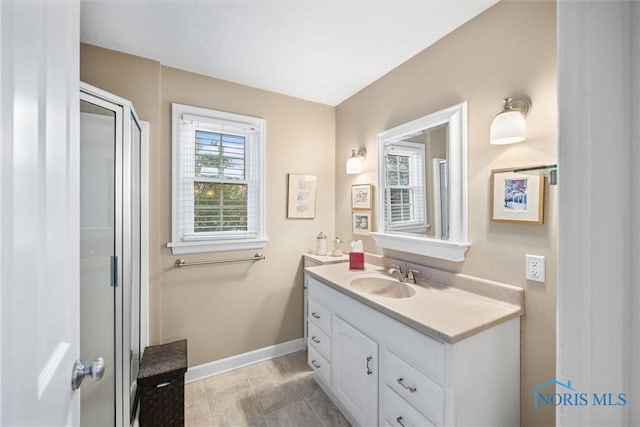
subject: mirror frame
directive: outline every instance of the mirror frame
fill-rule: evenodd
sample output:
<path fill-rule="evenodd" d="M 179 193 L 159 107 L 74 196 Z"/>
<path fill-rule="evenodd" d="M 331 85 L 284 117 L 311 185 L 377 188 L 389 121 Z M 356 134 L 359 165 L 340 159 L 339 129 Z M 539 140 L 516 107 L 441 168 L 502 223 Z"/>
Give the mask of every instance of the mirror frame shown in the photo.
<path fill-rule="evenodd" d="M 468 240 L 467 165 L 467 102 L 463 102 L 417 119 L 386 130 L 378 135 L 378 153 L 377 230 L 383 230 L 371 233 L 378 247 L 457 262 L 464 261 L 466 251 L 471 245 Z M 448 151 L 449 173 L 449 239 L 445 240 L 413 235 L 387 232 L 384 228 L 385 197 L 384 190 L 386 186 L 384 170 L 384 145 L 388 143 L 402 140 L 408 136 L 422 130 L 438 126 L 444 124 L 448 124 L 448 138 L 449 144 Z"/>

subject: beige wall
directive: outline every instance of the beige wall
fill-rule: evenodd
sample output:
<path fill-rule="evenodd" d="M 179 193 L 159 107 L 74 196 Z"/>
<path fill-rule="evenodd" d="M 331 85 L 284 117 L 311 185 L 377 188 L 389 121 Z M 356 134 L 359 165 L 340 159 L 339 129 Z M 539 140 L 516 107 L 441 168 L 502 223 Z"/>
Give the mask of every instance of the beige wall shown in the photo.
<path fill-rule="evenodd" d="M 267 231 L 269 242 L 263 251 L 268 259 L 252 264 L 243 263 L 175 270 L 172 266 L 176 258 L 166 249 L 161 249 L 162 270 L 160 312 L 160 340 L 165 341 L 187 336 L 191 342 L 190 364 L 195 365 L 302 337 L 303 331 L 303 305 L 302 272 L 299 262 L 302 253 L 312 249 L 315 235 L 322 230 L 329 232 L 334 229 L 334 163 L 335 119 L 334 108 L 194 74 L 162 66 L 161 93 L 160 161 L 162 170 L 159 185 L 160 232 L 168 242 L 170 234 L 170 147 L 170 101 L 261 117 L 267 120 Z M 318 179 L 316 220 L 286 220 L 287 173 L 315 174 Z M 192 259 L 212 259 L 218 257 L 210 253 Z M 221 254 L 221 258 L 228 258 L 230 254 Z"/>
<path fill-rule="evenodd" d="M 521 322 L 521 416 L 523 425 L 554 425 L 554 408 L 534 409 L 531 388 L 555 377 L 555 312 L 557 253 L 556 187 L 546 186 L 545 225 L 523 225 L 491 222 L 489 218 L 490 173 L 492 169 L 515 166 L 556 163 L 557 157 L 556 34 L 555 2 L 520 2 L 502 1 L 344 102 L 336 110 L 336 234 L 351 238 L 350 209 L 350 185 L 357 183 L 377 183 L 377 134 L 386 129 L 463 101 L 468 101 L 469 238 L 472 244 L 463 263 L 454 263 L 396 253 L 392 255 L 438 267 L 525 287 L 526 313 Z M 489 144 L 489 126 L 495 114 L 500 110 L 503 97 L 524 94 L 532 99 L 533 107 L 527 119 L 528 138 L 526 142 L 510 146 L 493 146 Z M 545 284 L 525 281 L 525 254 L 545 255 L 547 263 Z M 349 176 L 344 173 L 345 162 L 351 150 L 359 145 L 366 146 L 368 154 L 363 175 Z M 365 246 L 368 251 L 377 251 L 372 240 L 366 239 Z"/>
<path fill-rule="evenodd" d="M 332 232 L 334 228 L 334 180 L 335 108 L 161 66 L 156 62 L 88 45 L 81 45 L 81 80 L 133 101 L 141 119 L 150 121 L 150 329 L 151 343 L 161 343 L 185 337 L 189 343 L 189 364 L 193 366 L 302 337 L 302 284 L 301 254 L 313 248 L 314 237 L 319 231 Z M 263 252 L 268 259 L 253 264 L 243 263 L 175 269 L 173 265 L 176 259 L 166 247 L 171 235 L 171 102 L 175 102 L 266 118 L 267 125 L 267 232 L 270 239 Z M 309 174 L 318 176 L 317 211 L 315 220 L 287 220 L 286 215 L 287 173 Z M 251 255 L 256 251 L 185 256 L 187 260 L 215 259 Z"/>

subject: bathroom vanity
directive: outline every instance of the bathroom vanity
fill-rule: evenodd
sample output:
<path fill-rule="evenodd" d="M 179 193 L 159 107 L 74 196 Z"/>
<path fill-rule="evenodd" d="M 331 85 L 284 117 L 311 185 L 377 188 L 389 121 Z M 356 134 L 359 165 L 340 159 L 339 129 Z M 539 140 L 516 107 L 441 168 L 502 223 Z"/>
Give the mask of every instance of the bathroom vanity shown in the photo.
<path fill-rule="evenodd" d="M 305 277 L 308 288 L 308 363 L 313 368 L 315 379 L 354 425 L 414 426 L 467 425 L 511 426 L 519 424 L 520 384 L 520 341 L 519 318 L 523 313 L 523 291 L 519 288 L 485 280 L 423 267 L 407 266 L 420 269 L 418 285 L 403 283 L 388 276 L 382 268 L 367 264 L 364 271 L 350 271 L 345 263 L 306 268 Z"/>
<path fill-rule="evenodd" d="M 326 255 L 304 254 L 303 257 L 303 266 L 304 268 L 329 264 L 340 263 L 347 262 L 349 258 L 348 255 L 334 256 Z M 307 320 L 308 314 L 308 286 L 307 281 L 308 277 L 305 273 L 303 285 L 304 293 L 304 333 L 303 337 L 305 346 L 307 346 L 308 336 L 308 324 Z"/>

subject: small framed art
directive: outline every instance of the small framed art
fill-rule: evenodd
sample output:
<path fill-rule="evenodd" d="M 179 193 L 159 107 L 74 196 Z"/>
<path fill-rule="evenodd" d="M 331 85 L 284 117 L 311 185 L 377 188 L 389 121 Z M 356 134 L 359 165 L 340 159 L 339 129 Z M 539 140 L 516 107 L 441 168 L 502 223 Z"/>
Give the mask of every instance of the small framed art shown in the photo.
<path fill-rule="evenodd" d="M 315 218 L 316 208 L 316 176 L 308 175 L 303 175 L 289 174 L 288 179 L 288 201 L 287 218 L 294 219 L 311 219 Z"/>
<path fill-rule="evenodd" d="M 544 176 L 512 172 L 513 168 L 493 170 L 491 176 L 491 220 L 498 222 L 508 222 L 534 224 L 544 224 Z"/>
<path fill-rule="evenodd" d="M 370 234 L 372 230 L 372 211 L 354 211 L 352 214 L 352 230 L 353 234 L 357 234 L 366 235 Z"/>
<path fill-rule="evenodd" d="M 352 209 L 373 209 L 372 198 L 372 184 L 358 184 L 356 185 L 352 185 L 351 197 L 352 205 Z"/>

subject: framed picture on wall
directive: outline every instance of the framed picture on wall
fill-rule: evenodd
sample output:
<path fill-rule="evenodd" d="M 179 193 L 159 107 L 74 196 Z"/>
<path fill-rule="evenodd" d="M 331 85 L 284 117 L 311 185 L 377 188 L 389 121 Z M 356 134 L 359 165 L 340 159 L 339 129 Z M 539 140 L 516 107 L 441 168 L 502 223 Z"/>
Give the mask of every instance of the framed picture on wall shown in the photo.
<path fill-rule="evenodd" d="M 531 224 L 544 224 L 544 185 L 545 177 L 540 175 L 517 173 L 513 172 L 513 168 L 493 170 L 491 176 L 491 220 L 498 222 L 509 222 Z"/>
<path fill-rule="evenodd" d="M 289 174 L 288 179 L 288 197 L 287 218 L 294 219 L 314 219 L 316 214 L 316 176 L 308 175 L 303 175 Z"/>
<path fill-rule="evenodd" d="M 352 185 L 351 199 L 352 203 L 352 209 L 373 209 L 372 198 L 372 184 L 359 184 L 355 185 Z"/>
<path fill-rule="evenodd" d="M 352 230 L 353 234 L 367 235 L 371 233 L 372 229 L 372 211 L 354 211 L 352 214 Z"/>

